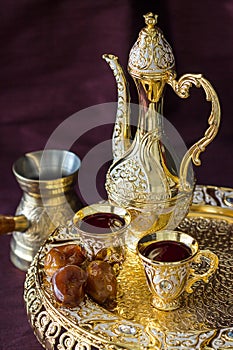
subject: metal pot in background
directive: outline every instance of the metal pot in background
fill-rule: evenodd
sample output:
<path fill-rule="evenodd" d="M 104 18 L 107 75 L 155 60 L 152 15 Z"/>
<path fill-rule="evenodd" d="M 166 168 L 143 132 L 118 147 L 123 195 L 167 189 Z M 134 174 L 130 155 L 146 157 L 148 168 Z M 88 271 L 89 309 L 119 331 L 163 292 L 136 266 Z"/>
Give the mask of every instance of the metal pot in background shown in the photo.
<path fill-rule="evenodd" d="M 14 217 L 1 215 L 0 218 L 0 234 L 12 232 L 12 238 L 10 244 L 10 257 L 13 264 L 20 269 L 26 271 L 38 250 L 41 245 L 51 232 L 59 225 L 67 223 L 73 216 L 76 211 L 80 209 L 82 205 L 75 191 L 74 186 L 77 180 L 78 171 L 81 164 L 79 157 L 73 153 L 65 150 L 44 150 L 25 154 L 13 164 L 13 172 L 20 186 L 23 191 L 23 195 L 17 209 Z"/>

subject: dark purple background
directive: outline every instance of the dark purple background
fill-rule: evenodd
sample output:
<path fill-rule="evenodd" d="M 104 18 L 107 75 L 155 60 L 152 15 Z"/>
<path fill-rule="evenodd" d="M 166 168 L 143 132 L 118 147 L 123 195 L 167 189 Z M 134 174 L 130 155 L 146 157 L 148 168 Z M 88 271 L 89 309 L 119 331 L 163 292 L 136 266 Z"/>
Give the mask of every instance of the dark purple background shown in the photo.
<path fill-rule="evenodd" d="M 0 20 L 0 161 L 0 214 L 14 214 L 22 193 L 12 173 L 11 168 L 14 161 L 26 152 L 43 149 L 50 135 L 61 122 L 77 111 L 104 102 L 116 101 L 116 85 L 111 71 L 101 57 L 102 53 L 113 53 L 119 56 L 121 64 L 126 68 L 129 51 L 144 23 L 142 15 L 150 11 L 160 14 L 158 23 L 173 48 L 176 59 L 178 76 L 187 73 L 203 73 L 206 78 L 210 80 L 218 93 L 222 109 L 222 121 L 218 136 L 201 157 L 203 166 L 195 169 L 198 183 L 233 187 L 232 151 L 233 51 L 233 0 L 220 0 L 174 1 L 170 0 L 156 1 L 140 1 L 118 0 L 78 1 L 14 0 L 1 3 Z M 41 349 L 27 322 L 22 297 L 25 274 L 13 267 L 9 261 L 9 236 L 1 237 L 0 256 L 0 350 L 37 350 Z M 173 123 L 189 146 L 201 137 L 206 129 L 209 105 L 204 99 L 202 92 L 194 88 L 188 100 L 180 100 L 168 87 L 166 98 L 165 116 Z M 85 135 L 71 149 L 82 158 L 96 143 L 111 138 L 111 127 L 101 127 Z"/>

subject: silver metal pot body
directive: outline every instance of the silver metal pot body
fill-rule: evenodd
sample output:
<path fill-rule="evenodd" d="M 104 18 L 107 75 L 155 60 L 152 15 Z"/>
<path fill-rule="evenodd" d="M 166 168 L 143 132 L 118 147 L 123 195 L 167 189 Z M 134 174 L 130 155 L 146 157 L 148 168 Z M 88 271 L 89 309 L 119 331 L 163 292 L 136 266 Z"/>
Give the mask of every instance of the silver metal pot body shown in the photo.
<path fill-rule="evenodd" d="M 15 162 L 13 166 L 13 171 L 20 186 L 23 191 L 23 195 L 16 211 L 16 216 L 23 215 L 27 222 L 23 223 L 29 227 L 23 232 L 22 226 L 19 231 L 14 231 L 12 235 L 10 256 L 12 261 L 15 266 L 22 270 L 27 270 L 39 248 L 46 239 L 50 233 L 52 233 L 57 226 L 67 223 L 73 216 L 75 212 L 81 208 L 81 203 L 76 193 L 74 188 L 81 163 L 80 159 L 74 153 L 63 150 L 45 150 L 43 151 L 38 151 L 26 154 Z"/>

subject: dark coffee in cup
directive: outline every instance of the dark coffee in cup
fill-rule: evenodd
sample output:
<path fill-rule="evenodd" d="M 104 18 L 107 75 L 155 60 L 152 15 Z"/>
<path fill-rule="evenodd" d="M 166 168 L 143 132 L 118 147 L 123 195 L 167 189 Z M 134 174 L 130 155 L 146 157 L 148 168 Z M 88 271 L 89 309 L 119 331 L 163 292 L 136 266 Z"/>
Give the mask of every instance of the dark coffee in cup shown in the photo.
<path fill-rule="evenodd" d="M 185 260 L 192 256 L 192 252 L 190 248 L 185 243 L 169 240 L 165 240 L 163 241 L 159 241 L 153 242 L 145 247 L 141 252 L 143 253 L 141 254 L 153 261 L 164 262 L 175 262 Z"/>
<path fill-rule="evenodd" d="M 99 213 L 95 213 L 84 217 L 80 220 L 79 226 L 80 230 L 90 233 L 110 233 L 117 230 L 122 229 L 125 225 L 125 220 L 120 216 L 114 213 L 100 212 Z"/>

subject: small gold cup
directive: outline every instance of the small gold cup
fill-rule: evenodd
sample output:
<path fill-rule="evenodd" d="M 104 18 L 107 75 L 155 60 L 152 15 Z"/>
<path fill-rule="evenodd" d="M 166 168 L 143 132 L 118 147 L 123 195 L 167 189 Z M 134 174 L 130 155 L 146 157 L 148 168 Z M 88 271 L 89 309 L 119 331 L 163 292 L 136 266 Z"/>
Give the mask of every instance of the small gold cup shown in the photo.
<path fill-rule="evenodd" d="M 218 266 L 218 256 L 209 250 L 199 250 L 198 242 L 194 238 L 187 234 L 182 232 L 169 230 L 165 230 L 154 233 L 148 234 L 139 240 L 137 247 L 137 252 L 143 265 L 149 288 L 152 294 L 152 304 L 155 308 L 166 311 L 174 310 L 180 307 L 182 299 L 182 295 L 184 291 L 191 293 L 193 292 L 192 286 L 197 281 L 202 280 L 207 284 L 210 277 L 216 270 Z M 209 265 L 208 270 L 203 273 L 197 273 L 196 271 L 200 266 L 203 258 Z M 195 264 L 197 264 L 195 269 Z"/>
<path fill-rule="evenodd" d="M 125 259 L 126 252 L 125 238 L 129 226 L 131 222 L 131 217 L 129 213 L 126 209 L 112 205 L 107 202 L 102 203 L 98 203 L 87 206 L 78 211 L 73 218 L 74 225 L 79 235 L 82 244 L 86 250 L 90 258 L 97 257 L 107 261 L 112 264 L 120 266 Z"/>

